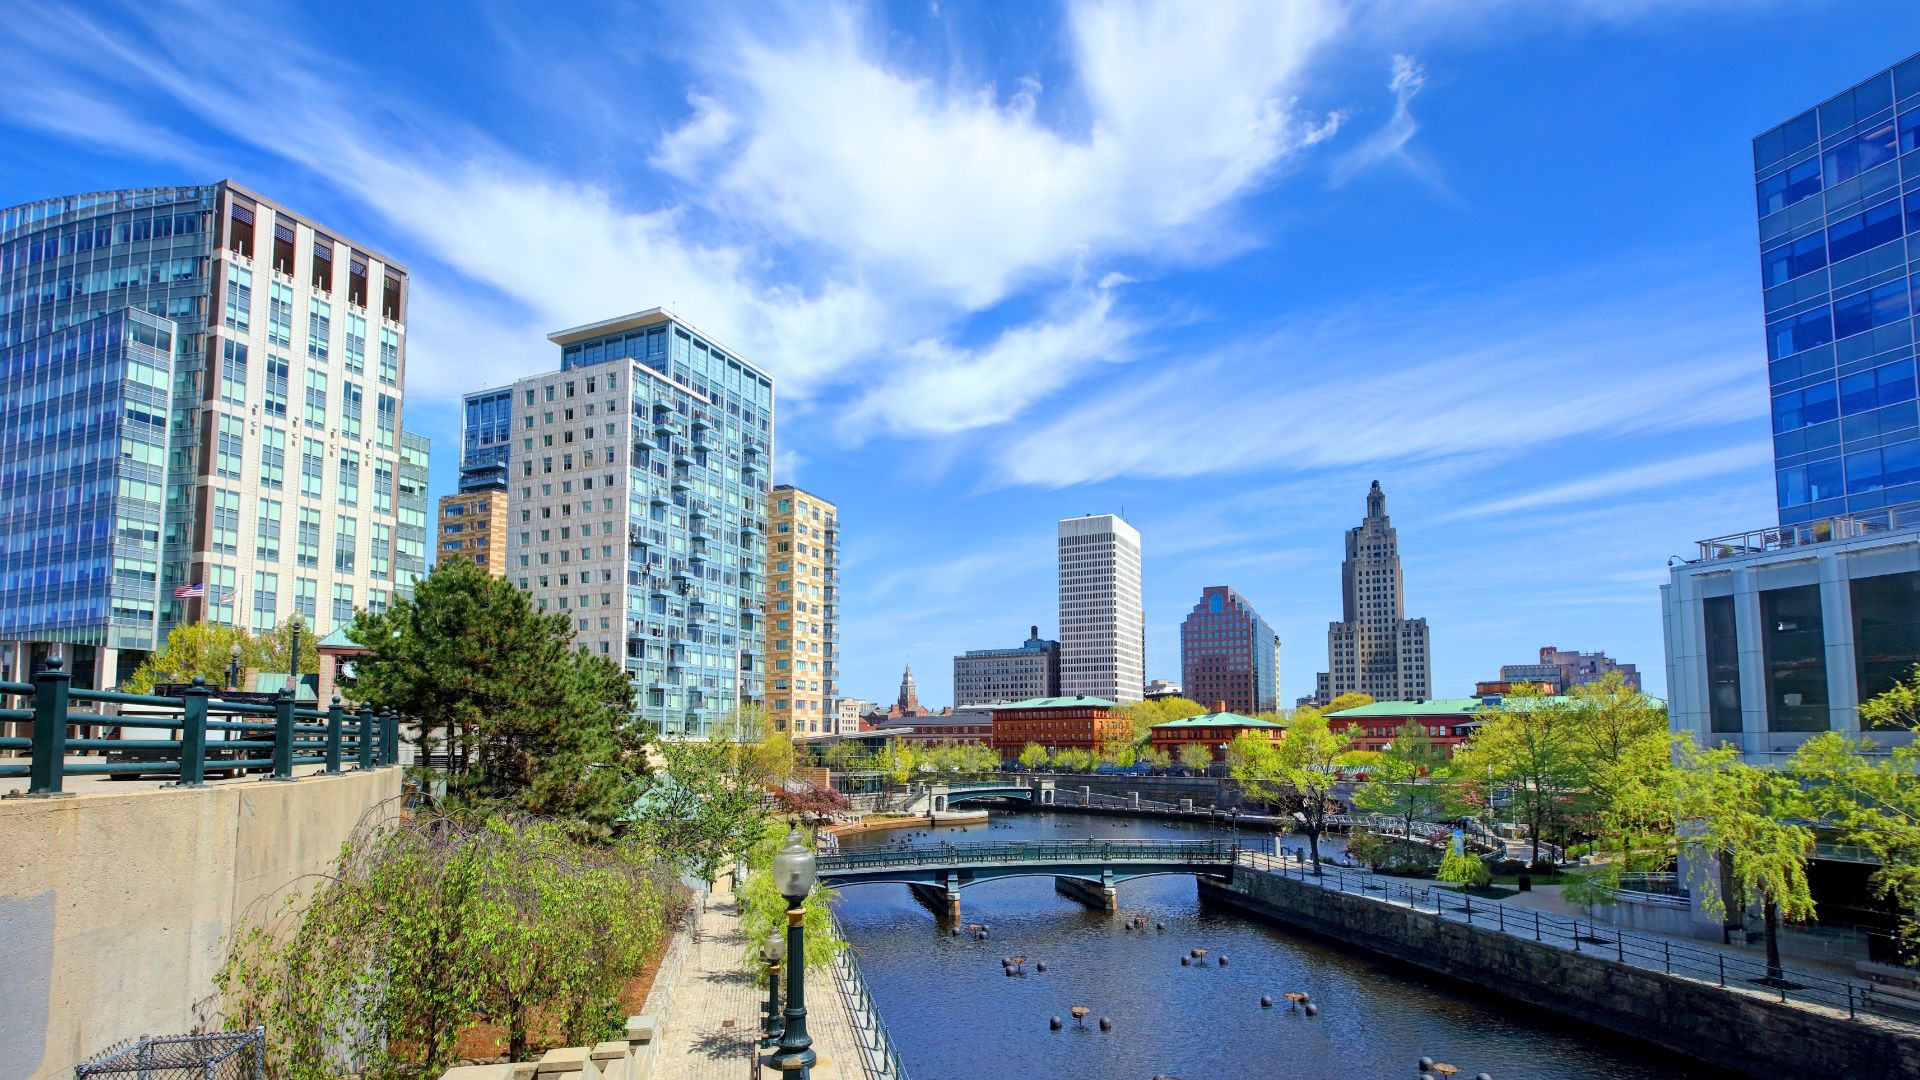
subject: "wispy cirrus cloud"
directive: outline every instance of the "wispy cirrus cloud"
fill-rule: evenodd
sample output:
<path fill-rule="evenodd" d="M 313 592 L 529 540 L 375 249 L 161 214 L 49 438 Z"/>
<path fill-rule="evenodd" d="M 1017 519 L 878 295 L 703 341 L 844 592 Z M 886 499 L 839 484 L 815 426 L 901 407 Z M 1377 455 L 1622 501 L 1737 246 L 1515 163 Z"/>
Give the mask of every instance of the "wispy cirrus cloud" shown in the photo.
<path fill-rule="evenodd" d="M 1445 190 L 1436 169 L 1425 157 L 1411 150 L 1410 144 L 1420 128 L 1410 109 L 1412 101 L 1426 85 L 1427 77 L 1424 67 L 1412 56 L 1397 53 L 1392 59 L 1388 88 L 1395 98 L 1394 109 L 1385 124 L 1358 143 L 1336 156 L 1330 178 L 1336 186 L 1346 183 L 1363 171 L 1388 163 L 1398 164 L 1436 189 Z"/>
<path fill-rule="evenodd" d="M 1437 519 L 1441 521 L 1501 515 L 1517 512 L 1626 496 L 1638 496 L 1650 490 L 1700 481 L 1733 473 L 1762 476 L 1771 465 L 1772 449 L 1770 441 L 1757 441 L 1610 470 L 1596 475 L 1573 475 L 1563 481 L 1515 495 L 1478 502 Z"/>

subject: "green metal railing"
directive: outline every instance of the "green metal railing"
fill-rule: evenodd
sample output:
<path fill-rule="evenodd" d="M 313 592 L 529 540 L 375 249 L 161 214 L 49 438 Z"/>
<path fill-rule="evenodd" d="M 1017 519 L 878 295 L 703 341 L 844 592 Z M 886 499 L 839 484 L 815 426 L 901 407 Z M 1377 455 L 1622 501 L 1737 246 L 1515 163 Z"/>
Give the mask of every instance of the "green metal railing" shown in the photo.
<path fill-rule="evenodd" d="M 1230 865 L 1245 848 L 1233 841 L 1079 840 L 1056 841 L 951 843 L 859 851 L 818 857 L 818 874 L 825 876 L 905 867 L 1014 864 L 1169 863 L 1193 865 Z"/>
<path fill-rule="evenodd" d="M 340 774 L 349 761 L 361 770 L 398 765 L 399 716 L 389 709 L 348 709 L 337 696 L 326 710 L 298 705 L 287 687 L 268 704 L 223 699 L 199 677 L 178 697 L 71 688 L 71 676 L 56 657 L 28 683 L 0 682 L 0 722 L 31 723 L 31 737 L 0 737 L 0 752 L 28 751 L 28 760 L 0 759 L 0 779 L 27 776 L 31 795 L 61 795 L 66 776 L 172 776 L 179 787 L 201 787 L 209 771 L 267 770 L 271 779 L 292 780 L 295 766 L 320 764 L 324 775 Z M 117 727 L 121 738 L 73 737 L 73 728 Z M 69 711 L 75 703 L 123 707 L 119 714 Z M 125 706 L 170 710 L 159 714 L 125 713 Z M 68 760 L 75 753 L 103 753 L 107 758 Z M 128 730 L 154 733 L 150 738 L 127 738 Z M 109 761 L 111 755 L 139 760 Z"/>

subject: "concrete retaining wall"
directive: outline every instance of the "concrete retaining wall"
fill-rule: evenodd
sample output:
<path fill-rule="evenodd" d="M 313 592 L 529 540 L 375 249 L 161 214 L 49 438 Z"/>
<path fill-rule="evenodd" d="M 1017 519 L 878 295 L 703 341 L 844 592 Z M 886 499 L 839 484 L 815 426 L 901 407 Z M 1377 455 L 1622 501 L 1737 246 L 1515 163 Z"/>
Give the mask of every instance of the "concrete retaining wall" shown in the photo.
<path fill-rule="evenodd" d="M 225 957 L 225 941 L 237 926 L 277 909 L 289 885 L 327 869 L 354 828 L 372 811 L 397 813 L 403 770 L 388 768 L 287 782 L 237 781 L 196 789 L 139 789 L 0 801 L 0 1073 L 35 1078 L 71 1077 L 73 1065 L 114 1042 L 143 1034 L 173 1034 L 211 1023 L 216 1007 L 214 978 Z"/>
<path fill-rule="evenodd" d="M 1920 1036 L 1734 992 L 1495 932 L 1273 875 L 1237 868 L 1230 885 L 1199 878 L 1201 897 L 1391 957 L 1482 988 L 1653 1043 L 1682 1054 L 1755 1075 L 1835 1078 L 1920 1077 Z"/>

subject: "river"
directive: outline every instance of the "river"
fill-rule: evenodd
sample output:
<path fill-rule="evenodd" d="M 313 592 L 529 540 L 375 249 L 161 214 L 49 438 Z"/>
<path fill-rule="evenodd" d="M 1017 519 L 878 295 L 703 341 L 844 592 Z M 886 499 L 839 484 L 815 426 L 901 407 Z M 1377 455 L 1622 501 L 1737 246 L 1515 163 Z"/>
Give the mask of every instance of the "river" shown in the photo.
<path fill-rule="evenodd" d="M 947 934 L 903 885 L 865 885 L 843 889 L 837 911 L 878 1006 L 915 1080 L 1017 1077 L 1099 1080 L 1271 1077 L 1292 1080 L 1414 1080 L 1422 1055 L 1460 1066 L 1459 1080 L 1487 1072 L 1497 1080 L 1725 1080 L 1729 1075 L 1567 1020 L 1320 940 L 1199 906 L 1191 877 L 1157 877 L 1118 884 L 1120 916 L 1094 912 L 1055 893 L 1051 878 L 1019 878 L 972 885 L 961 892 L 964 921 L 989 924 L 989 941 Z M 937 837 L 957 842 L 1081 838 L 1207 838 L 1208 827 L 1080 814 L 994 812 L 990 824 L 941 828 Z M 845 837 L 847 851 L 909 842 L 901 831 Z M 1319 1007 L 1316 1018 L 1287 1010 L 1283 993 L 1305 991 Z M 1030 957 L 1024 976 L 1005 977 L 1000 960 L 1014 953 Z M 1192 948 L 1208 948 L 1207 963 L 1183 967 L 1178 960 Z M 1146 932 L 1124 930 L 1122 917 L 1140 914 L 1150 919 Z M 1084 1027 L 1069 1018 L 1074 1004 L 1091 1009 Z M 1111 1018 L 1114 1030 L 1102 1034 L 1095 1021 Z M 1050 1031 L 1050 1016 L 1063 1017 L 1064 1030 Z M 1260 996 L 1271 995 L 1277 1007 L 1262 1009 Z"/>

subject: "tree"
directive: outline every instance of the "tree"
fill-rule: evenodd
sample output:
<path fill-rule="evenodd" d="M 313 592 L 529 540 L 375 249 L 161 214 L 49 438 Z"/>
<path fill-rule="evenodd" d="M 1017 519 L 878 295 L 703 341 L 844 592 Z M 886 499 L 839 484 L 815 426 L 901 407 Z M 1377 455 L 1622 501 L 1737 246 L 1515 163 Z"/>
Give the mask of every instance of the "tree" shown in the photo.
<path fill-rule="evenodd" d="M 1360 692 L 1350 691 L 1338 695 L 1318 711 L 1326 715 L 1374 704 L 1376 700 L 1373 696 Z"/>
<path fill-rule="evenodd" d="M 1163 772 L 1172 766 L 1173 757 L 1169 752 L 1163 749 L 1151 747 L 1139 753 L 1138 760 L 1154 770 Z"/>
<path fill-rule="evenodd" d="M 1397 732 L 1393 741 L 1368 764 L 1368 780 L 1354 789 L 1353 804 L 1356 809 L 1399 818 L 1404 832 L 1410 835 L 1415 820 L 1435 820 L 1449 815 L 1456 804 L 1447 777 L 1447 761 L 1444 753 L 1435 747 L 1421 725 L 1409 719 Z M 1342 753 L 1340 764 L 1347 764 L 1350 754 Z"/>
<path fill-rule="evenodd" d="M 1484 708 L 1477 714 L 1482 726 L 1453 756 L 1453 773 L 1468 785 L 1484 785 L 1481 794 L 1490 801 L 1496 788 L 1510 791 L 1514 815 L 1530 829 L 1533 862 L 1540 865 L 1542 843 L 1563 839 L 1577 799 L 1587 792 L 1588 772 L 1580 743 L 1579 715 L 1563 703 L 1549 701 L 1535 687 L 1522 687 L 1504 696 L 1500 706 Z"/>
<path fill-rule="evenodd" d="M 850 801 L 834 788 L 807 783 L 786 785 L 774 793 L 774 799 L 780 813 L 804 824 L 826 823 L 835 815 L 847 809 Z"/>
<path fill-rule="evenodd" d="M 189 682 L 196 677 L 204 678 L 209 687 L 223 687 L 232 657 L 232 646 L 241 646 L 243 666 L 253 654 L 253 642 L 246 630 L 236 627 L 202 622 L 176 625 L 169 631 L 164 648 L 145 659 L 124 682 L 121 688 L 127 693 L 150 694 L 156 684 L 166 682 Z"/>
<path fill-rule="evenodd" d="M 1672 792 L 1673 740 L 1663 705 L 1628 685 L 1618 672 L 1568 691 L 1567 709 L 1574 717 L 1574 746 L 1585 788 L 1583 801 L 1591 810 L 1593 831 L 1613 848 L 1613 857 L 1607 864 L 1614 874 L 1635 869 L 1659 869 L 1672 858 L 1674 829 Z"/>
<path fill-rule="evenodd" d="M 670 740 L 657 744 L 665 766 L 651 774 L 634 806 L 632 824 L 636 833 L 674 863 L 675 867 L 710 883 L 721 868 L 742 859 L 765 831 L 763 807 L 767 790 L 741 768 L 742 759 L 732 744 L 718 741 L 701 742 Z"/>
<path fill-rule="evenodd" d="M 1214 752 L 1211 746 L 1201 742 L 1191 742 L 1179 746 L 1178 757 L 1182 766 L 1195 772 L 1203 772 L 1211 767 L 1214 762 Z"/>
<path fill-rule="evenodd" d="M 1316 874 L 1320 873 L 1317 839 L 1325 830 L 1330 804 L 1329 796 L 1339 776 L 1335 760 L 1346 749 L 1347 739 L 1332 730 L 1325 717 L 1317 709 L 1297 708 L 1284 738 L 1277 743 L 1248 732 L 1235 739 L 1228 749 L 1229 769 L 1249 798 L 1274 805 L 1291 804 L 1297 822 L 1308 838 Z"/>
<path fill-rule="evenodd" d="M 852 771 L 870 765 L 870 757 L 864 747 L 858 742 L 851 740 L 842 740 L 835 743 L 825 751 L 824 760 L 827 767 L 835 771 Z"/>
<path fill-rule="evenodd" d="M 449 757 L 449 796 L 458 803 L 509 802 L 531 812 L 568 818 L 603 834 L 629 810 L 644 766 L 639 737 L 628 724 L 632 684 L 612 660 L 571 650 L 571 623 L 566 613 L 544 614 L 519 589 L 459 558 L 443 560 L 417 582 L 414 597 L 397 599 L 383 612 L 359 611 L 347 634 L 370 651 L 357 662 L 356 690 L 363 698 L 396 708 L 415 723 L 422 750 L 443 746 Z"/>
<path fill-rule="evenodd" d="M 297 615 L 252 639 L 248 662 L 253 669 L 261 672 L 284 673 L 289 671 L 293 645 L 293 629 Z M 319 674 L 318 636 L 311 625 L 302 620 L 299 641 L 299 674 Z"/>
<path fill-rule="evenodd" d="M 1725 914 L 1729 900 L 1744 906 L 1758 901 L 1763 911 L 1769 980 L 1784 979 L 1778 937 L 1780 920 L 1799 921 L 1814 917 L 1814 905 L 1806 875 L 1806 859 L 1814 851 L 1815 835 L 1805 823 L 1814 807 L 1798 778 L 1789 772 L 1746 764 L 1735 747 L 1723 746 L 1703 751 L 1689 741 L 1680 744 L 1680 764 L 1675 776 L 1675 808 L 1685 843 L 1720 863 L 1721 873 L 1698 875 L 1707 909 Z"/>
<path fill-rule="evenodd" d="M 1920 782 L 1920 741 L 1900 744 L 1885 752 L 1870 739 L 1852 740 L 1832 731 L 1813 737 L 1795 753 L 1792 766 L 1822 819 L 1836 828 L 1840 842 L 1858 845 L 1874 853 L 1880 864 L 1870 879 L 1877 895 L 1891 902 L 1900 915 L 1901 937 L 1910 952 L 1920 935 Z M 1881 729 L 1902 726 L 1920 733 L 1920 670 L 1919 666 L 1911 676 L 1861 705 L 1862 726 Z"/>
<path fill-rule="evenodd" d="M 777 789 L 784 786 L 793 776 L 798 765 L 799 753 L 792 739 L 784 732 L 768 730 L 757 741 L 738 747 L 744 762 L 745 771 L 765 787 Z"/>
<path fill-rule="evenodd" d="M 745 941 L 741 965 L 752 972 L 762 970 L 758 947 L 772 934 L 786 940 L 788 902 L 780 893 L 772 869 L 772 858 L 788 834 L 787 824 L 767 819 L 757 820 L 758 836 L 745 857 L 749 872 L 742 882 L 737 883 L 740 937 Z M 836 890 L 817 882 L 805 901 L 804 922 L 807 969 L 823 969 L 846 944 L 837 932 L 829 909 L 839 898 Z M 802 841 L 811 847 L 815 842 L 811 829 L 801 829 Z"/>
<path fill-rule="evenodd" d="M 1136 742 L 1146 737 L 1153 726 L 1206 713 L 1208 709 L 1199 703 L 1183 697 L 1169 697 L 1132 703 L 1123 708 L 1131 723 L 1132 738 Z"/>
<path fill-rule="evenodd" d="M 1019 764 L 1024 768 L 1030 771 L 1037 769 L 1049 763 L 1050 755 L 1046 747 L 1034 742 L 1029 742 L 1023 748 L 1018 757 Z"/>
<path fill-rule="evenodd" d="M 1117 768 L 1126 768 L 1133 765 L 1137 757 L 1136 749 L 1132 742 L 1124 739 L 1111 739 L 1103 742 L 1096 752 L 1096 756 L 1099 762 L 1112 765 Z"/>

